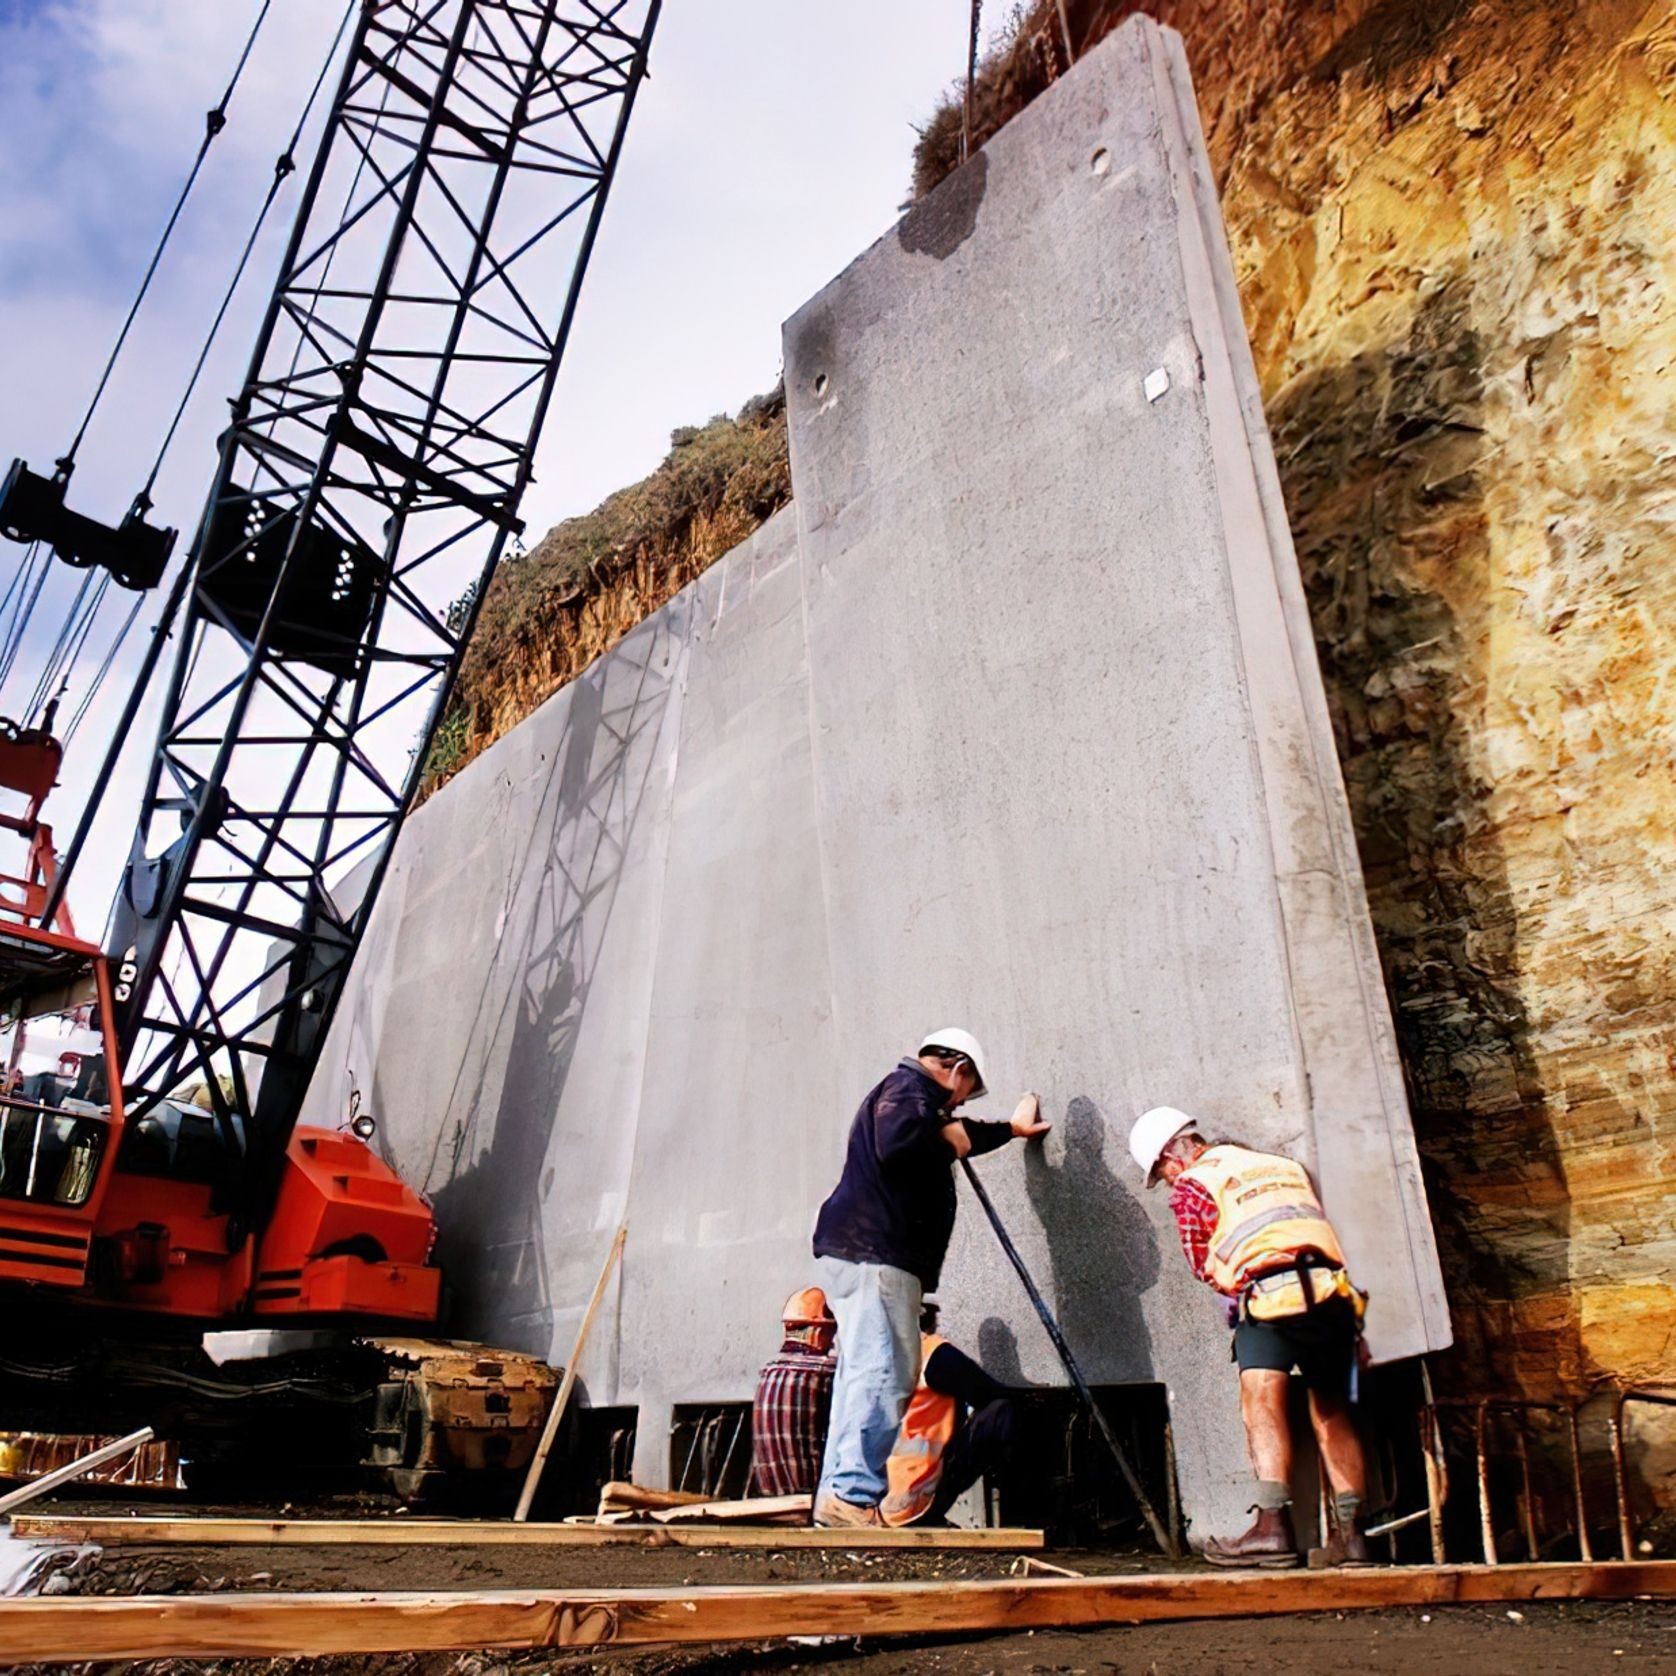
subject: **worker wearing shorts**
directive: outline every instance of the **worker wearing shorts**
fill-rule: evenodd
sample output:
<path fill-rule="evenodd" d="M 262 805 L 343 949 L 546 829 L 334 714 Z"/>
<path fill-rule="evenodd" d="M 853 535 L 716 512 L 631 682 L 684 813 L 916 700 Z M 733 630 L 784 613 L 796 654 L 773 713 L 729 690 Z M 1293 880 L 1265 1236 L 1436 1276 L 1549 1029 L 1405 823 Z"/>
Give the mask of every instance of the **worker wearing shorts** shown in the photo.
<path fill-rule="evenodd" d="M 1295 1371 L 1308 1389 L 1312 1429 L 1331 1485 L 1339 1551 L 1347 1564 L 1370 1559 L 1363 1523 L 1367 1467 L 1352 1413 L 1365 1298 L 1350 1281 L 1341 1246 L 1307 1171 L 1292 1159 L 1227 1142 L 1209 1143 L 1189 1116 L 1166 1106 L 1144 1113 L 1131 1132 L 1131 1152 L 1150 1185 L 1167 1180 L 1183 1252 L 1194 1273 L 1223 1296 L 1233 1331 L 1232 1355 L 1239 1369 L 1242 1418 L 1257 1483 L 1253 1525 L 1238 1538 L 1209 1538 L 1202 1553 L 1213 1565 L 1295 1566 L 1299 1558 L 1291 1516 L 1291 1447 L 1287 1388 Z"/>

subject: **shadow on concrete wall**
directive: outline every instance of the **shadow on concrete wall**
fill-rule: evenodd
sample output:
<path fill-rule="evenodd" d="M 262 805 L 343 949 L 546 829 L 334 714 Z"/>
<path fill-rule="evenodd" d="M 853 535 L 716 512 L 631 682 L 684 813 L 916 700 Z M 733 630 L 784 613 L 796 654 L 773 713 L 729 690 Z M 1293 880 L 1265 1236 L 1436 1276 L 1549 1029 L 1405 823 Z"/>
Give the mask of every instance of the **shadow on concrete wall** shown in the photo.
<path fill-rule="evenodd" d="M 1284 387 L 1269 414 L 1344 772 L 1451 1300 L 1460 1380 L 1479 1390 L 1515 1383 L 1571 1383 L 1582 1367 L 1576 1310 L 1566 1294 L 1570 1215 L 1559 1146 L 1519 990 L 1519 925 L 1485 771 L 1492 582 L 1485 491 L 1490 471 L 1483 428 L 1485 345 L 1470 326 L 1471 282 L 1464 272 L 1440 275 L 1423 292 L 1405 335 Z M 1546 1299 L 1539 1342 L 1514 1327 L 1522 1300 Z"/>
<path fill-rule="evenodd" d="M 1123 1380 L 1149 1378 L 1152 1368 L 1150 1337 L 1142 1315 L 1141 1298 L 1159 1279 L 1160 1259 L 1154 1229 L 1133 1194 L 1105 1161 L 1110 1125 L 1094 1100 L 1080 1095 L 1072 1099 L 1056 1129 L 1061 1149 L 1058 1163 L 1050 1162 L 1055 1139 L 1025 1149 L 1025 1178 L 1029 1200 L 1046 1236 L 1052 1271 L 1051 1301 L 1068 1341 L 1092 1379 Z M 1118 1357 L 1116 1366 L 1094 1367 L 1097 1350 Z"/>
<path fill-rule="evenodd" d="M 659 618 L 655 629 L 626 643 L 570 686 L 558 758 L 530 827 L 542 847 L 539 871 L 531 882 L 528 852 L 516 867 L 504 924 L 523 935 L 493 963 L 484 1004 L 504 1006 L 491 1034 L 510 1028 L 503 1078 L 471 1090 L 464 1115 L 454 1126 L 451 1177 L 432 1194 L 442 1232 L 438 1252 L 450 1279 L 452 1312 L 497 1342 L 542 1355 L 552 1354 L 554 1254 L 548 1251 L 542 1206 L 566 1186 L 547 1158 L 633 830 L 657 756 L 643 741 L 661 725 L 671 686 L 652 669 L 666 665 L 671 631 Z M 578 1203 L 595 1204 L 609 1182 L 585 1181 Z M 588 1147 L 579 1154 L 584 1168 L 600 1168 L 603 1152 Z M 508 967 L 513 995 L 502 1001 Z"/>
<path fill-rule="evenodd" d="M 989 1316 L 980 1324 L 975 1358 L 988 1374 L 1003 1385 L 1022 1388 L 1030 1384 L 1023 1372 L 1016 1335 L 1011 1325 L 1000 1316 Z"/>

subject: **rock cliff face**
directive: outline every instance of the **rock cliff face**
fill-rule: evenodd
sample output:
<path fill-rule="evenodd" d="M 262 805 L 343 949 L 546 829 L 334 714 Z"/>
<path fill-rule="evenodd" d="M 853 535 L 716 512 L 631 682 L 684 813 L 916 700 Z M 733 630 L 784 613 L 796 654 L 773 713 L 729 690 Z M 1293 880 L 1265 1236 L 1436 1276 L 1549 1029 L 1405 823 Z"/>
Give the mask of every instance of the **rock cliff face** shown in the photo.
<path fill-rule="evenodd" d="M 1676 1216 L 1671 1153 L 1676 1144 L 1676 783 L 1676 375 L 1676 20 L 1670 3 L 1471 4 L 1458 0 L 1155 0 L 1146 8 L 1186 37 L 1321 650 L 1452 1290 L 1461 1384 L 1549 1393 L 1676 1374 Z M 1037 7 L 980 88 L 978 139 L 1053 75 L 1064 42 L 1052 4 Z M 941 112 L 915 160 L 922 189 L 948 167 L 959 118 Z M 1071 2 L 1072 45 L 1078 53 L 1136 7 Z"/>

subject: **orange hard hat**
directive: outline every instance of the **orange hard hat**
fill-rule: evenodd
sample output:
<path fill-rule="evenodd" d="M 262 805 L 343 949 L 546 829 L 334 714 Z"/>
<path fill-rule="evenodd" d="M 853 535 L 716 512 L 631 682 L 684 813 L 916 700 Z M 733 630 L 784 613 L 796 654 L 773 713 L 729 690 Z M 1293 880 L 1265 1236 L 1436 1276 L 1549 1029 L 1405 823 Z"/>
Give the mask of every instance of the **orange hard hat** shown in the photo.
<path fill-rule="evenodd" d="M 828 1306 L 825 1293 L 820 1287 L 812 1286 L 799 1290 L 787 1299 L 782 1314 L 783 1324 L 788 1327 L 801 1327 L 835 1325 L 835 1320 Z"/>

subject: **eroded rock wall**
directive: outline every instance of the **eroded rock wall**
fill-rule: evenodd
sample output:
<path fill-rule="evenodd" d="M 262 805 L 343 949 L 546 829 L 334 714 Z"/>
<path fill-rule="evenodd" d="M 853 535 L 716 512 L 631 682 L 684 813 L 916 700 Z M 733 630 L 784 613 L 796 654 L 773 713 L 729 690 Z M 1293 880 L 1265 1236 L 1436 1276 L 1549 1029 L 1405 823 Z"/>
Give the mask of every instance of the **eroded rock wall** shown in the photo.
<path fill-rule="evenodd" d="M 1155 0 L 1147 9 L 1185 34 L 1311 605 L 1454 1300 L 1462 1382 L 1546 1391 L 1671 1375 L 1676 1247 L 1670 1156 L 1676 1137 L 1676 872 L 1671 863 L 1676 480 L 1676 28 L 1670 3 L 1494 4 Z M 1135 7 L 1071 4 L 1078 52 Z M 1041 41 L 1010 84 L 1052 72 Z"/>

